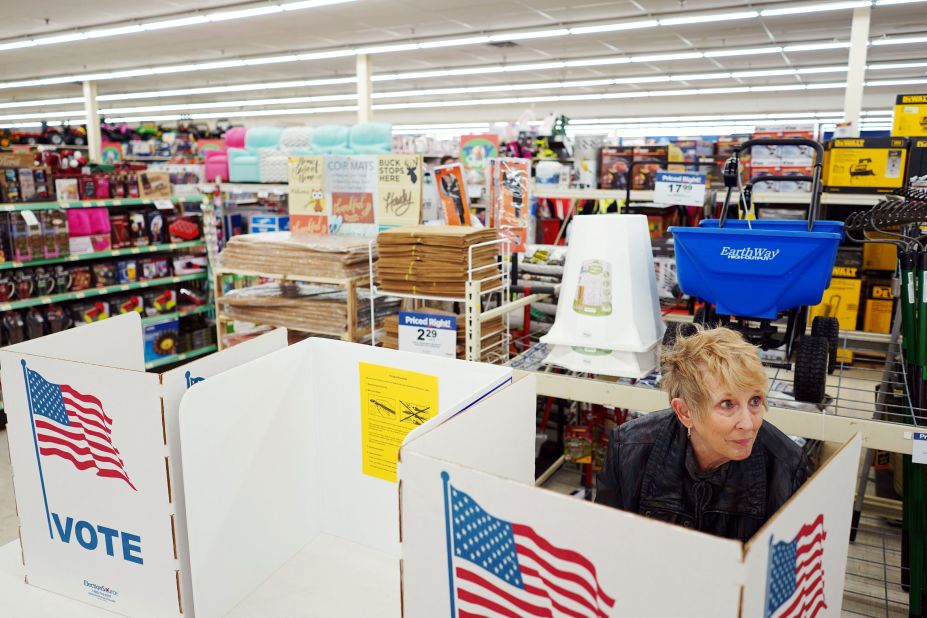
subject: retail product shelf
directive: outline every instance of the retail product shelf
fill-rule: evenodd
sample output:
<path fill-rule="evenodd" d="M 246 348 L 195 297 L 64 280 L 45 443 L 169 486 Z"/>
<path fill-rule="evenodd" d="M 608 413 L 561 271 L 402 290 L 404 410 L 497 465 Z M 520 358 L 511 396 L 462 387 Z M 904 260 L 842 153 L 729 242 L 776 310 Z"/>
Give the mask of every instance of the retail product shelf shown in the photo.
<path fill-rule="evenodd" d="M 35 210 L 89 208 L 94 207 L 105 207 L 136 206 L 153 204 L 161 199 L 147 198 L 118 198 L 114 199 L 67 201 L 58 201 L 11 203 L 0 204 L 0 212 L 31 211 Z M 170 197 L 171 202 L 176 204 L 188 202 L 202 202 L 202 196 Z"/>
<path fill-rule="evenodd" d="M 288 194 L 289 190 L 288 184 L 272 183 L 220 183 L 219 186 L 221 192 L 260 193 L 265 193 Z M 199 185 L 200 190 L 207 193 L 213 192 L 217 184 L 204 183 Z"/>
<path fill-rule="evenodd" d="M 205 248 L 205 244 L 202 240 L 185 242 L 160 244 L 138 247 L 125 248 L 105 251 L 77 254 L 72 254 L 62 257 L 21 262 L 15 261 L 0 263 L 0 270 L 16 268 L 58 264 L 105 258 L 173 251 L 181 249 L 194 249 Z"/>
<path fill-rule="evenodd" d="M 338 278 L 263 272 L 246 270 L 218 268 L 213 268 L 213 274 L 215 278 L 214 289 L 217 293 L 222 291 L 222 277 L 228 275 L 255 277 L 285 281 L 295 281 L 338 286 L 344 288 L 347 298 L 348 327 L 343 331 L 333 331 L 329 332 L 313 331 L 297 328 L 285 323 L 261 323 L 270 326 L 287 328 L 293 330 L 335 337 L 348 341 L 356 341 L 370 334 L 370 327 L 359 327 L 357 323 L 357 290 L 366 288 L 369 284 L 370 278 L 365 275 L 349 278 Z M 223 337 L 225 325 L 238 319 L 222 311 L 222 297 L 218 297 L 216 301 L 216 317 L 217 339 L 220 349 L 224 348 Z"/>
<path fill-rule="evenodd" d="M 858 432 L 863 436 L 863 447 L 910 454 L 912 446 L 912 426 L 896 422 L 902 418 L 902 411 L 882 413 L 887 420 L 875 420 L 877 386 L 882 383 L 882 371 L 841 366 L 827 380 L 827 402 L 822 407 L 796 402 L 783 393 L 791 389 L 792 373 L 782 369 L 769 368 L 770 386 L 766 418 L 787 434 L 814 439 L 842 442 Z M 508 363 L 521 375 L 532 375 L 536 378 L 538 395 L 612 406 L 644 412 L 661 410 L 669 407 L 668 397 L 663 391 L 637 381 L 585 374 L 559 373 L 549 366 L 539 365 L 536 360 L 547 355 L 536 346 Z"/>
<path fill-rule="evenodd" d="M 218 347 L 214 344 L 182 353 L 168 356 L 152 361 L 147 362 L 145 365 L 146 370 L 183 361 L 208 354 L 216 351 Z"/>
<path fill-rule="evenodd" d="M 167 277 L 124 284 L 118 284 L 97 288 L 92 288 L 80 291 L 49 295 L 9 302 L 0 303 L 0 311 L 7 311 L 54 303 L 90 298 L 121 292 L 147 288 L 174 283 L 203 279 L 207 278 L 207 272 Z"/>
<path fill-rule="evenodd" d="M 144 326 L 158 324 L 193 315 L 205 313 L 214 310 L 213 306 L 209 305 L 204 306 L 153 316 L 141 319 Z"/>
<path fill-rule="evenodd" d="M 760 191 L 753 193 L 753 203 L 760 203 L 789 204 L 802 205 L 810 204 L 810 192 L 768 192 Z M 833 204 L 870 206 L 875 205 L 885 195 L 876 194 L 830 193 L 824 192 L 821 197 L 821 204 Z M 720 203 L 725 197 L 725 191 L 723 187 L 717 190 L 716 198 Z M 732 202 L 738 198 L 739 193 L 732 193 Z"/>
<path fill-rule="evenodd" d="M 891 337 L 888 333 L 875 333 L 863 331 L 851 330 L 839 330 L 839 339 L 849 342 L 869 343 L 887 345 L 890 341 Z M 673 313 L 663 314 L 663 319 L 668 322 L 691 323 L 693 319 L 692 315 Z M 779 332 L 784 332 L 787 327 L 783 324 L 773 324 Z M 810 325 L 805 333 L 810 334 Z"/>
<path fill-rule="evenodd" d="M 557 186 L 532 185 L 531 195 L 538 198 L 557 199 L 583 199 L 594 200 L 611 199 L 623 202 L 627 197 L 627 190 L 581 189 L 561 188 Z M 652 200 L 653 191 L 645 191 L 631 190 L 631 201 L 645 201 Z"/>

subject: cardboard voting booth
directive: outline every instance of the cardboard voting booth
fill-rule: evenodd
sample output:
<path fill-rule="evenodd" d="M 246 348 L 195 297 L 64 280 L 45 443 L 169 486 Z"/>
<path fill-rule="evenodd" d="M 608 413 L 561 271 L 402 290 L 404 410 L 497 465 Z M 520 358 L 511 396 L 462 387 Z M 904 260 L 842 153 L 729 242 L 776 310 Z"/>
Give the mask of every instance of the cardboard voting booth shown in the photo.
<path fill-rule="evenodd" d="M 2 377 L 24 567 L 28 584 L 116 612 L 136 616 L 192 616 L 179 435 L 179 402 L 187 388 L 229 368 L 286 346 L 285 330 L 271 333 L 224 352 L 200 359 L 160 375 L 144 372 L 142 328 L 139 315 L 132 313 L 0 350 Z"/>
<path fill-rule="evenodd" d="M 427 421 L 484 408 L 499 414 L 511 404 L 512 369 L 321 339 L 309 339 L 192 386 L 180 405 L 180 428 L 194 604 L 198 617 L 272 615 L 273 602 L 281 613 L 314 616 L 400 616 L 400 542 L 396 464 L 399 448 L 407 432 L 428 427 Z M 289 599 L 274 598 L 272 583 L 292 579 Z M 534 459 L 520 461 L 520 479 L 530 478 Z M 535 409 L 533 391 L 520 402 L 526 411 Z M 526 455 L 533 442 L 533 431 L 520 438 Z"/>
<path fill-rule="evenodd" d="M 788 501 L 747 544 L 710 535 L 540 489 L 520 469 L 517 458 L 533 459 L 533 454 L 511 449 L 508 440 L 533 432 L 535 412 L 514 407 L 500 416 L 495 410 L 475 408 L 408 439 L 401 452 L 400 489 L 402 526 L 403 604 L 404 618 L 490 616 L 706 616 L 721 617 L 840 616 L 852 506 L 861 439 L 855 435 Z"/>

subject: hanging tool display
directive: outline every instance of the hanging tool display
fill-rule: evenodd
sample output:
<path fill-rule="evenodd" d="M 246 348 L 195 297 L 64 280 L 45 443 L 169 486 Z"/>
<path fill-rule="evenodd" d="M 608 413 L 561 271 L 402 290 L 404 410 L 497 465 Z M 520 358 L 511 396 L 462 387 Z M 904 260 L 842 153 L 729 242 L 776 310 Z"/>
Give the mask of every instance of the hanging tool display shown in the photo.
<path fill-rule="evenodd" d="M 920 427 L 927 425 L 927 251 L 923 227 L 927 222 L 927 190 L 909 190 L 898 196 L 888 196 L 870 210 L 853 214 L 847 218 L 845 227 L 848 237 L 859 242 L 894 243 L 898 249 L 898 276 L 900 287 L 902 354 L 899 368 L 905 383 L 907 422 Z M 924 464 L 914 464 L 910 455 L 903 455 L 902 585 L 909 588 L 909 616 L 927 617 L 927 476 Z M 871 232 L 879 233 L 879 238 L 870 237 Z M 881 388 L 892 388 L 884 383 Z"/>

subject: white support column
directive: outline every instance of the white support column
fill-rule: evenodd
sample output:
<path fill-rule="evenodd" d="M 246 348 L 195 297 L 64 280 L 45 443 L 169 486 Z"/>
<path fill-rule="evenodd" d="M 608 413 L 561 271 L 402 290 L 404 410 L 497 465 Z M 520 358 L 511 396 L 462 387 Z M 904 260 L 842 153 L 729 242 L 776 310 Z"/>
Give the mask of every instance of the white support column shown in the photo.
<path fill-rule="evenodd" d="M 97 98 L 97 84 L 93 81 L 85 81 L 83 84 L 83 90 L 85 110 L 88 151 L 88 159 L 92 162 L 101 162 L 101 137 Z"/>
<path fill-rule="evenodd" d="M 359 54 L 356 58 L 357 91 L 358 97 L 358 123 L 368 122 L 372 120 L 372 65 L 369 55 L 365 54 Z"/>
<path fill-rule="evenodd" d="M 844 108 L 844 122 L 851 122 L 854 136 L 859 136 L 860 121 L 866 70 L 867 48 L 869 36 L 871 7 L 854 8 L 852 19 L 846 90 Z"/>

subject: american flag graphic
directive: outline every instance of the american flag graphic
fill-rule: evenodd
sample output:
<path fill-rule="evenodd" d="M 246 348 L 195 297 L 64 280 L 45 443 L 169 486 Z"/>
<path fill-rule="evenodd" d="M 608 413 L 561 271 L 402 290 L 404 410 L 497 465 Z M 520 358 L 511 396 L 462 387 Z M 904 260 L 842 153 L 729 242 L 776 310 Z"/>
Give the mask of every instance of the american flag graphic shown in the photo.
<path fill-rule="evenodd" d="M 823 515 L 819 515 L 812 523 L 803 525 L 794 539 L 789 542 L 782 541 L 771 543 L 767 585 L 766 618 L 814 618 L 822 610 L 827 608 L 824 595 L 823 542 L 826 537 Z"/>
<path fill-rule="evenodd" d="M 523 618 L 535 616 L 554 618 L 606 618 L 616 602 L 603 591 L 597 577 L 595 566 L 580 553 L 554 546 L 528 526 L 508 522 L 489 515 L 466 493 L 446 484 L 450 497 L 449 552 L 453 547 L 450 567 L 456 591 L 456 618 Z"/>
<path fill-rule="evenodd" d="M 134 489 L 118 450 L 112 443 L 111 433 L 113 420 L 105 413 L 102 403 L 94 396 L 81 393 L 69 386 L 50 383 L 36 371 L 25 368 L 29 400 L 33 415 L 38 449 L 41 455 L 60 457 L 69 461 L 80 470 L 94 470 L 97 476 L 121 479 Z"/>

